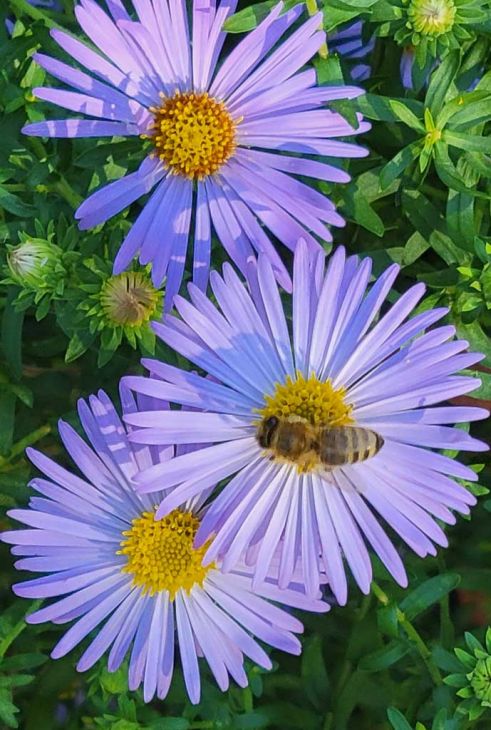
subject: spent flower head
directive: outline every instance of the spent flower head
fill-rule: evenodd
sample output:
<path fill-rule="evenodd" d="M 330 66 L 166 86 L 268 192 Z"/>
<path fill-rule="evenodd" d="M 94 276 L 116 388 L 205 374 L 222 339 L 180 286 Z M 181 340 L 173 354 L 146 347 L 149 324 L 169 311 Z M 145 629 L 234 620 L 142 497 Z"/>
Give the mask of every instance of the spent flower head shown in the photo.
<path fill-rule="evenodd" d="M 483 713 L 491 708 L 491 627 L 487 628 L 484 647 L 473 634 L 467 632 L 464 637 L 469 651 L 458 648 L 454 650 L 462 668 L 461 673 L 455 673 L 448 676 L 444 679 L 445 683 L 457 689 L 457 696 L 463 699 L 459 706 L 459 712 L 468 715 L 471 721 L 478 719 Z"/>
<path fill-rule="evenodd" d="M 84 262 L 83 280 L 74 294 L 79 314 L 77 321 L 79 325 L 88 328 L 91 335 L 100 337 L 99 364 L 105 364 L 112 356 L 124 339 L 135 350 L 139 344 L 144 352 L 153 354 L 155 345 L 155 336 L 150 326 L 151 321 L 159 319 L 162 313 L 164 293 L 162 289 L 154 288 L 148 270 L 129 271 L 116 275 L 110 274 L 110 264 L 97 257 L 93 257 Z"/>

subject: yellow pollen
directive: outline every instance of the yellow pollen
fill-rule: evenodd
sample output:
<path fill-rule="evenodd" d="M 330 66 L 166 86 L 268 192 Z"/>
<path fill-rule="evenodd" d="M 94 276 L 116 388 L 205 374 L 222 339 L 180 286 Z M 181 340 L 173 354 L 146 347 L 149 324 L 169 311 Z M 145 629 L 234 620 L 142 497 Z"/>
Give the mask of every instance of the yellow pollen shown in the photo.
<path fill-rule="evenodd" d="M 155 115 L 149 133 L 156 150 L 156 154 L 172 172 L 194 180 L 200 180 L 217 172 L 235 151 L 236 125 L 224 103 L 212 98 L 206 92 L 200 93 L 191 92 L 183 93 L 176 91 L 173 97 L 162 96 L 162 103 L 160 107 L 153 107 L 149 110 Z"/>
<path fill-rule="evenodd" d="M 295 380 L 288 376 L 285 383 L 276 383 L 274 395 L 264 395 L 265 405 L 262 409 L 258 409 L 258 413 L 261 419 L 274 416 L 280 419 L 286 419 L 291 416 L 296 416 L 306 420 L 313 426 L 342 426 L 354 422 L 350 415 L 352 407 L 344 402 L 346 392 L 344 388 L 335 389 L 329 380 L 322 382 L 313 374 L 307 379 L 299 371 Z"/>
<path fill-rule="evenodd" d="M 151 595 L 164 590 L 169 591 L 171 601 L 180 589 L 190 592 L 194 585 L 202 585 L 207 574 L 214 565 L 203 566 L 202 561 L 209 544 L 197 549 L 192 546 L 200 522 L 192 513 L 175 510 L 161 520 L 155 521 L 155 511 L 143 512 L 141 516 L 133 520 L 131 529 L 122 533 L 125 539 L 121 543 L 121 549 L 117 554 L 127 555 L 127 562 L 122 571 L 133 575 L 133 583 Z"/>

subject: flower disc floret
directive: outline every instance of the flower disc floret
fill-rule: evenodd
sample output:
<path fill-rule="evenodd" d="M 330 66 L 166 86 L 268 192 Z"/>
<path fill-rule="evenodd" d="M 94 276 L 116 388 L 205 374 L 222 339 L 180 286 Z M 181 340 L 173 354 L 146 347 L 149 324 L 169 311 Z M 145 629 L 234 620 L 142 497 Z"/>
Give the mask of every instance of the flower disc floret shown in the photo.
<path fill-rule="evenodd" d="M 411 24 L 415 31 L 427 36 L 437 37 L 450 31 L 453 27 L 456 13 L 456 8 L 453 0 L 412 0 L 408 10 L 408 16 Z"/>
<path fill-rule="evenodd" d="M 158 108 L 154 107 L 150 110 L 155 117 L 152 127 L 152 139 L 158 156 L 173 173 L 182 175 L 193 180 L 200 180 L 217 172 L 232 155 L 235 149 L 235 124 L 224 103 L 210 97 L 208 93 L 186 93 L 176 92 L 173 97 L 163 97 L 162 105 Z"/>
<path fill-rule="evenodd" d="M 285 419 L 291 416 L 296 416 L 306 420 L 314 426 L 342 426 L 353 422 L 350 416 L 351 408 L 344 400 L 346 392 L 344 388 L 335 389 L 329 380 L 321 382 L 314 373 L 307 380 L 302 373 L 298 372 L 295 380 L 288 375 L 284 383 L 276 383 L 273 395 L 264 395 L 266 405 L 258 411 L 261 418 L 268 418 L 272 416 Z"/>
<path fill-rule="evenodd" d="M 140 517 L 133 519 L 131 529 L 122 533 L 125 538 L 121 543 L 121 550 L 117 553 L 127 556 L 128 561 L 122 572 L 133 574 L 133 584 L 140 586 L 151 595 L 164 590 L 168 591 L 172 601 L 180 588 L 189 593 L 195 584 L 202 585 L 211 566 L 203 567 L 202 562 L 206 548 L 194 549 L 193 542 L 200 522 L 192 513 L 176 510 L 161 520 L 155 520 L 155 511 L 144 511 Z"/>

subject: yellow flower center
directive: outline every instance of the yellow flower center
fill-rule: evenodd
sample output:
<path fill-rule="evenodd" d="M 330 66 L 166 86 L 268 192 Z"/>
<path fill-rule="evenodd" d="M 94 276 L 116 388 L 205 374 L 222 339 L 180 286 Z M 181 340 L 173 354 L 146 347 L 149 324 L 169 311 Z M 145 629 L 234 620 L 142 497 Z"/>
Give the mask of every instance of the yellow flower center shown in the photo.
<path fill-rule="evenodd" d="M 318 451 L 311 445 L 317 428 L 349 425 L 353 420 L 350 415 L 352 407 L 345 403 L 345 388 L 335 389 L 329 380 L 322 382 L 312 373 L 307 380 L 301 373 L 297 373 L 296 380 L 287 375 L 285 383 L 277 383 L 273 395 L 264 395 L 265 407 L 258 409 L 257 436 L 259 443 L 267 448 L 270 456 L 280 463 L 286 462 L 295 465 L 299 474 L 315 470 L 321 466 L 321 460 Z M 279 439 L 275 442 L 274 432 Z"/>
<path fill-rule="evenodd" d="M 133 583 L 152 595 L 163 590 L 169 591 L 171 601 L 180 589 L 190 592 L 194 585 L 202 585 L 207 574 L 214 564 L 203 567 L 202 563 L 208 544 L 197 550 L 192 546 L 200 522 L 192 513 L 175 510 L 161 520 L 155 521 L 155 511 L 143 512 L 141 516 L 133 520 L 131 529 L 122 533 L 125 539 L 121 543 L 121 549 L 117 553 L 127 556 L 127 562 L 122 571 L 133 575 Z"/>
<path fill-rule="evenodd" d="M 110 277 L 105 281 L 101 289 L 100 300 L 102 308 L 109 322 L 114 325 L 134 327 L 138 327 L 149 321 L 156 312 L 160 302 L 161 295 L 159 291 L 155 289 L 146 275 L 140 272 L 126 272 Z"/>
<path fill-rule="evenodd" d="M 351 406 L 346 404 L 344 400 L 346 392 L 344 388 L 334 389 L 329 380 L 322 382 L 312 373 L 307 380 L 299 371 L 295 380 L 288 376 L 285 383 L 276 383 L 274 395 L 264 395 L 266 405 L 258 411 L 261 419 L 274 416 L 282 420 L 294 416 L 304 419 L 314 426 L 342 426 L 353 422 L 350 416 Z"/>
<path fill-rule="evenodd" d="M 453 26 L 456 13 L 456 9 L 453 0 L 412 0 L 408 10 L 408 15 L 414 30 L 422 34 L 435 37 L 443 34 L 449 31 Z"/>
<path fill-rule="evenodd" d="M 200 180 L 217 172 L 235 151 L 235 136 L 236 124 L 224 104 L 209 96 L 206 92 L 200 93 L 190 92 L 184 93 L 176 92 L 173 97 L 162 96 L 162 103 L 160 107 L 153 107 L 149 110 L 154 114 L 154 121 L 152 125 L 150 135 L 156 149 L 156 154 L 171 171 L 194 180 Z"/>

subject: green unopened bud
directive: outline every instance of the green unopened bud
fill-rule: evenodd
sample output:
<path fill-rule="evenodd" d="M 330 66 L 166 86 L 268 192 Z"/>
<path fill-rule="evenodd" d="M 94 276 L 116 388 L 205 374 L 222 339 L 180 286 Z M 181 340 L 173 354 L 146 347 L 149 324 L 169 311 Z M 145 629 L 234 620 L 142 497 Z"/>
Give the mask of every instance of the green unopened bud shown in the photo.
<path fill-rule="evenodd" d="M 479 699 L 484 706 L 491 707 L 491 656 L 479 659 L 471 675 L 470 680 L 471 687 L 473 688 L 476 698 Z"/>
<path fill-rule="evenodd" d="M 48 288 L 56 273 L 60 270 L 62 252 L 60 248 L 42 239 L 29 239 L 18 245 L 9 249 L 7 256 L 7 262 L 11 280 L 27 289 L 36 290 Z"/>
<path fill-rule="evenodd" d="M 454 24 L 456 12 L 456 8 L 453 0 L 412 0 L 408 9 L 408 17 L 412 27 L 415 31 L 425 36 L 437 37 L 451 30 Z"/>

